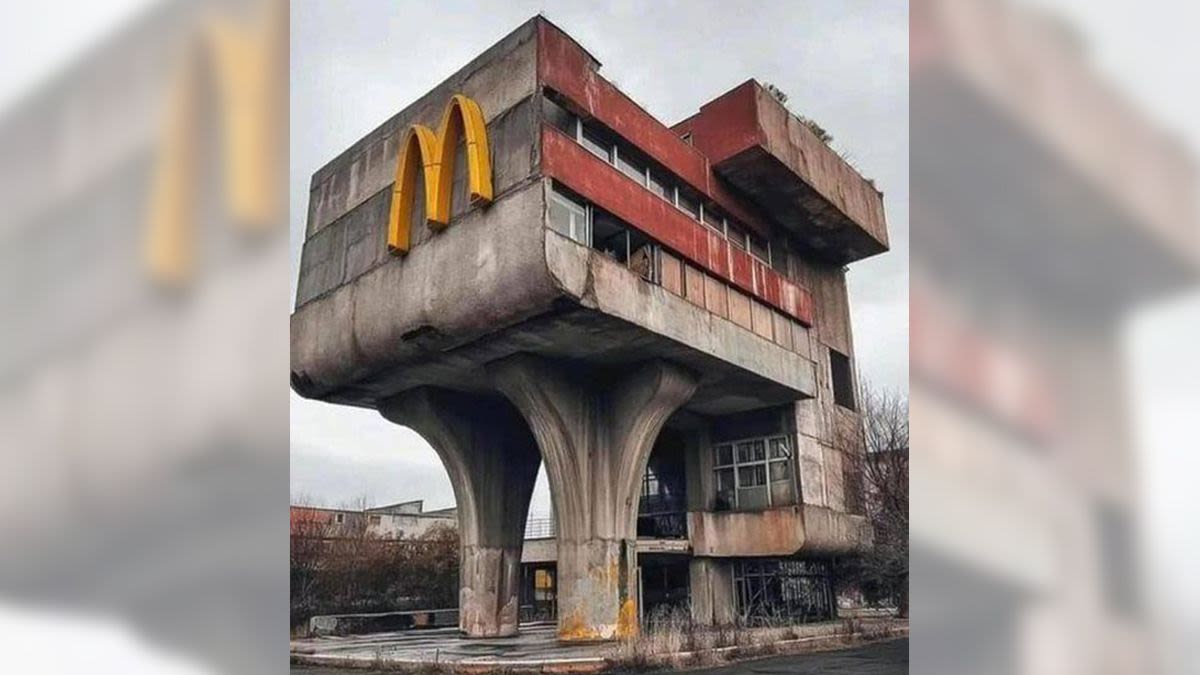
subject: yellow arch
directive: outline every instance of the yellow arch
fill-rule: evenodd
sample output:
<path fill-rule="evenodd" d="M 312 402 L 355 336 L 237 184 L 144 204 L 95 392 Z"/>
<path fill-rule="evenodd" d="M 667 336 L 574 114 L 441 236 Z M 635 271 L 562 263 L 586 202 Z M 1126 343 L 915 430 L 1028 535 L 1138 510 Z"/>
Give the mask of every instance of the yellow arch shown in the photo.
<path fill-rule="evenodd" d="M 438 134 L 423 125 L 412 125 L 399 151 L 388 230 L 388 248 L 392 254 L 407 254 L 411 244 L 411 208 L 415 198 L 417 166 L 423 170 L 427 222 L 435 229 L 440 230 L 449 225 L 456 149 L 460 139 L 465 141 L 470 204 L 489 203 L 493 197 L 490 157 L 486 126 L 481 109 L 474 100 L 460 94 L 452 97 L 443 114 Z"/>

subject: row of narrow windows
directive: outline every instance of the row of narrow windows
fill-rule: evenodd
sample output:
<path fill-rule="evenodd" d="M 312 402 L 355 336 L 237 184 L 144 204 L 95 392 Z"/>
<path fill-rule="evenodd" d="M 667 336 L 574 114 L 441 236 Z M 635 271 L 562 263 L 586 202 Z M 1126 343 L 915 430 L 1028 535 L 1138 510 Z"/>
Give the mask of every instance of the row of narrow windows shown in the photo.
<path fill-rule="evenodd" d="M 770 241 L 753 233 L 713 205 L 703 201 L 700 195 L 671 177 L 664 171 L 656 167 L 641 153 L 611 133 L 583 120 L 547 97 L 547 119 L 552 125 L 574 139 L 590 152 L 615 167 L 627 176 L 729 241 L 732 246 L 745 251 L 788 277 L 786 255 L 781 251 L 774 251 Z"/>

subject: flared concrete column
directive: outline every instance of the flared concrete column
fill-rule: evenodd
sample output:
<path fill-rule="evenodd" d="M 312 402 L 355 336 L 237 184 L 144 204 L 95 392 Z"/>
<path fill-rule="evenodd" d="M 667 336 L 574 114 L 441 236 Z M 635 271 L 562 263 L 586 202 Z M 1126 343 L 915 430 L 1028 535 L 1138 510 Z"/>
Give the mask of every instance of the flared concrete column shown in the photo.
<path fill-rule="evenodd" d="M 510 636 L 517 634 L 519 613 L 520 567 L 525 521 L 540 462 L 536 441 L 519 413 L 503 398 L 478 396 L 422 387 L 382 402 L 379 409 L 386 419 L 411 428 L 421 434 L 439 454 L 450 478 L 456 499 L 461 549 L 460 574 L 460 630 L 468 637 Z"/>
<path fill-rule="evenodd" d="M 666 419 L 693 395 L 698 383 L 694 374 L 662 360 L 624 369 L 623 373 L 609 377 L 571 373 L 555 362 L 520 354 L 488 366 L 496 387 L 517 406 L 533 431 L 544 459 L 557 514 L 559 639 L 571 641 L 607 640 L 632 635 L 637 631 L 636 580 L 636 521 L 640 483 L 653 445 Z"/>

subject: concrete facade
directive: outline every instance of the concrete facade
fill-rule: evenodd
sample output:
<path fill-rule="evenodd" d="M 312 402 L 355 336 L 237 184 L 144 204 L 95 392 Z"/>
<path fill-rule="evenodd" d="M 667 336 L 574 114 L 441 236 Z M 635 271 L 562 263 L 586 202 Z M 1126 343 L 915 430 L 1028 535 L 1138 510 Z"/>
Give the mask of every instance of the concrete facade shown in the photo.
<path fill-rule="evenodd" d="M 644 605 L 676 603 L 683 592 L 694 616 L 707 622 L 732 620 L 760 595 L 764 576 L 787 572 L 797 585 L 829 595 L 820 571 L 832 556 L 853 554 L 871 545 L 870 529 L 847 496 L 855 484 L 844 455 L 861 451 L 853 395 L 853 354 L 844 264 L 887 249 L 880 193 L 832 152 L 794 127 L 794 118 L 750 80 L 673 130 L 654 119 L 599 74 L 599 62 L 552 23 L 535 17 L 314 174 L 292 331 L 292 386 L 302 396 L 369 408 L 422 434 L 440 454 L 454 487 L 462 535 L 461 630 L 469 636 L 509 635 L 517 630 L 523 526 L 539 462 L 545 462 L 557 519 L 557 614 L 560 640 L 612 639 L 636 632 Z M 493 185 L 488 199 L 467 199 L 466 145 L 446 174 L 454 176 L 449 222 L 430 227 L 415 205 L 408 252 L 396 256 L 386 245 L 399 156 L 413 124 L 432 126 L 455 94 L 478 103 L 486 129 Z M 715 147 L 722 131 L 745 140 L 743 147 Z M 754 104 L 737 115 L 724 114 L 728 102 Z"/>

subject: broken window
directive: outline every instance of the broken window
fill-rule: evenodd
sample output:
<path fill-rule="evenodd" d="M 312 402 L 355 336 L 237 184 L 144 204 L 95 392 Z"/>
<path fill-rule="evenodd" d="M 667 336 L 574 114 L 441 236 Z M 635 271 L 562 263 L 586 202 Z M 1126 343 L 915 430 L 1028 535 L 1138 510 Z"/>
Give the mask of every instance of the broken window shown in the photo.
<path fill-rule="evenodd" d="M 685 458 L 686 444 L 678 433 L 668 429 L 663 431 L 655 444 L 643 476 L 637 523 L 637 535 L 641 537 L 686 539 L 687 535 L 686 510 L 686 481 Z"/>
<path fill-rule="evenodd" d="M 629 230 L 624 227 L 623 223 L 611 215 L 596 209 L 593 216 L 593 235 L 592 246 L 612 259 L 625 264 L 629 258 Z"/>
<path fill-rule="evenodd" d="M 833 391 L 835 404 L 851 410 L 856 410 L 853 375 L 849 357 L 831 348 L 829 353 L 831 376 L 831 384 Z"/>
<path fill-rule="evenodd" d="M 737 608 L 743 622 L 750 625 L 772 625 L 827 620 L 833 618 L 833 602 L 829 565 L 826 561 L 787 559 L 756 559 L 736 561 L 734 565 L 734 583 Z"/>

